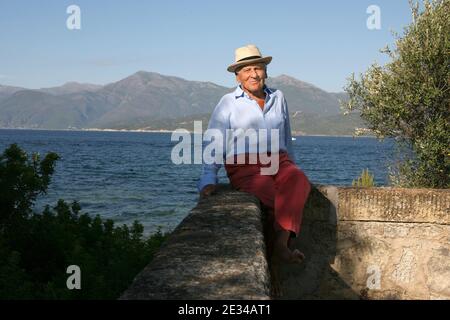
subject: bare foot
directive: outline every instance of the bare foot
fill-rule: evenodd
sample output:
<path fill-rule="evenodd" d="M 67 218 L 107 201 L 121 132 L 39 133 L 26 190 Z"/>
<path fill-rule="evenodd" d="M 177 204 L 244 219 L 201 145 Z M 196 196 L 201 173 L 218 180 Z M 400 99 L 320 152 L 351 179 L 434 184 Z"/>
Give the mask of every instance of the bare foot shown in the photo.
<path fill-rule="evenodd" d="M 280 232 L 277 237 L 274 247 L 274 253 L 277 258 L 283 262 L 288 263 L 298 263 L 298 264 L 302 263 L 305 258 L 304 254 L 300 250 L 296 249 L 291 250 L 288 245 L 290 241 L 286 240 L 286 235 L 284 232 Z M 287 233 L 287 237 L 290 235 Z"/>
<path fill-rule="evenodd" d="M 280 260 L 286 263 L 292 263 L 292 264 L 296 263 L 301 264 L 305 258 L 304 254 L 297 249 L 291 250 L 286 246 L 284 245 L 279 245 L 281 246 L 277 246 L 276 251 L 276 253 L 275 253 L 279 260 Z"/>
<path fill-rule="evenodd" d="M 305 258 L 305 256 L 302 252 L 297 249 L 293 249 L 295 250 L 291 251 L 291 260 L 294 264 L 295 263 L 301 264 Z"/>

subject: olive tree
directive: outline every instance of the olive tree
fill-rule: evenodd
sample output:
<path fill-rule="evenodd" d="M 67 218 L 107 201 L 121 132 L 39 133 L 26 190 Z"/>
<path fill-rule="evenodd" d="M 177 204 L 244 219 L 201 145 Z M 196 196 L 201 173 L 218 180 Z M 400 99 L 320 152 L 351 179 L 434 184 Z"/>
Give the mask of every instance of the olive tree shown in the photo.
<path fill-rule="evenodd" d="M 411 187 L 450 188 L 450 182 L 450 58 L 450 0 L 432 0 L 420 3 L 410 1 L 413 22 L 405 28 L 402 35 L 394 34 L 395 42 L 393 49 L 388 46 L 380 51 L 389 55 L 389 62 L 382 66 L 376 63 L 371 65 L 357 80 L 353 73 L 345 89 L 349 96 L 348 100 L 342 103 L 342 107 L 348 112 L 357 111 L 370 129 L 380 140 L 386 137 L 395 138 L 402 151 L 402 156 L 390 172 L 391 183 L 398 186 Z"/>

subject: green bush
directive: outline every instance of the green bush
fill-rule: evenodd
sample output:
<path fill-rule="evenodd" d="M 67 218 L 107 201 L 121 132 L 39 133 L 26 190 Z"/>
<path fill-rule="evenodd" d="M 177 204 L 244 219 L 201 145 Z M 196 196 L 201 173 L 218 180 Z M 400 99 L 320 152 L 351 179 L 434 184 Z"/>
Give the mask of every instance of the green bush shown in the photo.
<path fill-rule="evenodd" d="M 41 162 L 39 155 L 33 154 L 31 162 L 18 145 L 12 144 L 0 157 L 0 299 L 116 299 L 130 284 L 132 280 L 148 263 L 167 236 L 159 231 L 147 239 L 143 237 L 143 226 L 136 221 L 132 226 L 115 226 L 112 220 L 103 220 L 98 216 L 92 217 L 86 213 L 81 213 L 79 204 L 75 202 L 69 205 L 61 199 L 52 209 L 47 205 L 41 214 L 33 213 L 32 206 L 37 196 L 46 192 L 58 156 L 50 152 Z M 66 286 L 66 281 L 69 276 L 66 272 L 68 265 L 78 265 L 81 271 L 81 290 L 69 290 Z"/>
<path fill-rule="evenodd" d="M 358 111 L 369 127 L 379 138 L 394 137 L 398 143 L 400 157 L 391 169 L 390 177 L 392 184 L 407 187 L 450 188 L 450 182 L 450 0 L 423 1 L 424 9 L 420 12 L 418 3 L 410 2 L 414 21 L 406 28 L 402 37 L 397 36 L 396 45 L 393 51 L 388 47 L 381 51 L 388 55 L 391 61 L 384 66 L 373 64 L 357 81 L 353 74 L 346 89 L 350 99 L 342 105 L 347 112 Z"/>
<path fill-rule="evenodd" d="M 361 176 L 354 180 L 353 179 L 352 186 L 361 187 L 373 187 L 375 186 L 374 179 L 374 175 L 372 174 L 370 174 L 368 169 L 364 169 L 366 170 L 363 170 Z"/>

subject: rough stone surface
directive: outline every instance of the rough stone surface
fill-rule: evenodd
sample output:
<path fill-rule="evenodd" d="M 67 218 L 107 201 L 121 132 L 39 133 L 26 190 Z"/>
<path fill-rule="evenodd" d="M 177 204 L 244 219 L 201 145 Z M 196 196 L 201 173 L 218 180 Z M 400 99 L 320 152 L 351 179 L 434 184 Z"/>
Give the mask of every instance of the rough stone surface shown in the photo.
<path fill-rule="evenodd" d="M 346 220 L 396 222 L 434 223 L 450 225 L 450 201 L 449 190 L 441 189 L 416 189 L 394 188 L 365 188 L 341 187 L 339 190 L 339 220 Z"/>
<path fill-rule="evenodd" d="M 296 241 L 296 246 L 305 252 L 307 259 L 301 267 L 284 266 L 282 272 L 283 299 L 450 299 L 450 233 L 449 216 L 450 190 L 438 190 L 383 188 L 337 188 L 336 192 L 330 192 L 331 188 L 319 186 L 312 195 L 314 199 L 309 199 L 305 212 L 304 224 L 300 236 Z M 324 218 L 327 211 L 329 215 L 328 219 Z M 328 208 L 325 206 L 328 198 Z"/>
<path fill-rule="evenodd" d="M 244 193 L 229 190 L 226 186 L 222 186 L 217 194 L 201 201 L 180 224 L 174 231 L 150 264 L 137 276 L 129 289 L 121 295 L 121 299 L 269 299 L 270 281 L 266 256 L 261 213 L 258 201 L 254 197 Z"/>
<path fill-rule="evenodd" d="M 283 299 L 450 299 L 450 190 L 314 186 L 306 205 L 300 235 L 295 241 L 295 246 L 305 253 L 306 259 L 302 265 L 285 265 L 281 267 L 280 277 Z M 234 191 L 222 186 L 218 194 L 199 203 L 173 233 L 154 259 L 136 278 L 131 287 L 123 294 L 122 299 L 269 299 L 270 279 L 265 249 L 261 211 L 257 199 L 250 195 Z"/>

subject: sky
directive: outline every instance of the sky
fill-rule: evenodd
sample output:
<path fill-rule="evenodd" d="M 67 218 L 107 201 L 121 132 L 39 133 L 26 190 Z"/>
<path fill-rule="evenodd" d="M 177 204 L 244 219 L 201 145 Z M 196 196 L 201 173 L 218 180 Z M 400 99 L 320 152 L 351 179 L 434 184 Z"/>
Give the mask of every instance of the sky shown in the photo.
<path fill-rule="evenodd" d="M 117 0 L 52 0 L 0 0 L 0 84 L 32 88 L 59 86 L 69 81 L 102 84 L 117 81 L 141 70 L 176 76 L 189 80 L 209 81 L 232 88 L 236 84 L 234 75 L 226 71 L 227 66 L 234 62 L 234 49 L 249 44 L 257 45 L 264 56 L 270 55 L 274 58 L 268 68 L 269 77 L 285 74 L 310 83 L 330 92 L 341 92 L 352 72 L 358 74 L 365 71 L 374 61 L 384 65 L 388 58 L 378 50 L 395 42 L 391 30 L 401 33 L 412 20 L 407 0 L 340 0 L 245 1 L 165 0 L 154 1 L 134 0 L 121 1 Z M 367 20 L 373 15 L 366 10 L 371 4 L 380 7 L 381 29 L 368 30 Z M 69 5 L 77 5 L 80 9 L 80 29 L 69 29 L 66 22 L 72 14 L 66 12 Z"/>

